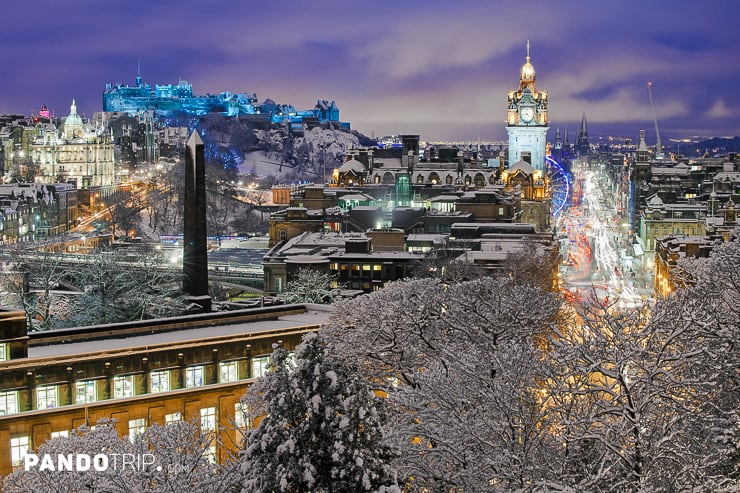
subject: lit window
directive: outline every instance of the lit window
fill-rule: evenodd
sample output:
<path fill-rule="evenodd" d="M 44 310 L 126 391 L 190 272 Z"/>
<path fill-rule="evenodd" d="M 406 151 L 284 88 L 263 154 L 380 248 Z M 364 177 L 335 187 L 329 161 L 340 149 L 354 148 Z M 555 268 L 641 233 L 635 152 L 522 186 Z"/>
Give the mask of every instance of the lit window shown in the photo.
<path fill-rule="evenodd" d="M 202 432 L 216 432 L 216 414 L 215 407 L 209 407 L 207 408 L 203 408 L 200 410 L 201 420 L 201 428 Z"/>
<path fill-rule="evenodd" d="M 75 402 L 78 404 L 96 402 L 96 386 L 94 380 L 86 380 L 82 381 L 76 382 L 75 387 L 76 391 L 75 396 Z"/>
<path fill-rule="evenodd" d="M 36 391 L 37 397 L 37 409 L 42 409 L 53 408 L 57 406 L 58 400 L 58 390 L 56 385 L 49 385 L 37 387 Z"/>
<path fill-rule="evenodd" d="M 113 380 L 114 386 L 113 398 L 121 398 L 132 397 L 134 394 L 133 390 L 134 386 L 133 375 L 122 375 L 120 376 L 115 376 Z"/>
<path fill-rule="evenodd" d="M 11 446 L 11 460 L 12 466 L 17 466 L 21 464 L 30 447 L 30 438 L 27 436 L 20 436 L 22 437 L 11 438 L 10 442 Z"/>
<path fill-rule="evenodd" d="M 146 422 L 145 418 L 136 418 L 138 419 L 129 420 L 129 439 L 133 442 L 137 436 L 143 434 L 146 428 Z"/>
<path fill-rule="evenodd" d="M 170 413 L 165 415 L 165 424 L 169 424 L 181 421 L 182 417 L 180 412 L 176 412 L 174 413 Z"/>
<path fill-rule="evenodd" d="M 7 391 L 3 392 L 0 392 L 0 416 L 5 415 L 14 414 L 18 412 L 18 398 L 17 391 Z"/>
<path fill-rule="evenodd" d="M 376 271 L 380 271 L 382 270 L 382 266 L 380 264 L 377 264 L 373 265 L 373 270 Z"/>
<path fill-rule="evenodd" d="M 59 431 L 55 431 L 51 433 L 51 437 L 52 439 L 62 437 L 68 438 L 70 434 L 69 430 L 61 430 Z"/>
<path fill-rule="evenodd" d="M 260 356 L 252 359 L 252 377 L 255 378 L 261 377 L 267 373 L 268 367 L 270 363 L 270 356 Z"/>
<path fill-rule="evenodd" d="M 0 343 L 0 361 L 4 361 L 9 360 L 9 354 L 8 347 L 7 343 Z"/>
<path fill-rule="evenodd" d="M 216 462 L 216 446 L 212 444 L 204 453 L 204 457 L 211 463 L 215 464 Z"/>
<path fill-rule="evenodd" d="M 371 265 L 369 264 L 363 264 L 362 266 L 362 270 L 365 271 L 370 271 L 371 269 Z"/>
<path fill-rule="evenodd" d="M 235 405 L 235 420 L 234 420 L 236 427 L 241 428 L 246 428 L 249 423 L 248 410 L 245 405 L 244 407 L 241 402 L 236 402 Z"/>
<path fill-rule="evenodd" d="M 237 361 L 229 361 L 220 363 L 219 382 L 222 383 L 234 382 L 238 380 L 238 376 Z"/>
<path fill-rule="evenodd" d="M 150 375 L 150 384 L 152 393 L 162 392 L 170 390 L 170 375 L 168 370 L 162 370 L 160 371 L 152 371 Z"/>
<path fill-rule="evenodd" d="M 193 366 L 186 368 L 186 388 L 196 387 L 203 386 L 203 366 L 199 365 L 197 366 Z"/>

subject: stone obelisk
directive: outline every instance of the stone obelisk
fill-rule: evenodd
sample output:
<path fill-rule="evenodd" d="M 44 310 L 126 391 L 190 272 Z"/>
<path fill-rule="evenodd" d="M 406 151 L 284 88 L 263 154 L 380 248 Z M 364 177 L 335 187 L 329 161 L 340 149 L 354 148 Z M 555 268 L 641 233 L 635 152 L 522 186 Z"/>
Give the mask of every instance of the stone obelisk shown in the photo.
<path fill-rule="evenodd" d="M 187 301 L 201 306 L 204 312 L 211 311 L 211 301 L 208 291 L 208 266 L 207 249 L 205 172 L 204 145 L 197 131 L 193 131 L 186 145 L 184 206 L 183 265 L 183 288 Z"/>

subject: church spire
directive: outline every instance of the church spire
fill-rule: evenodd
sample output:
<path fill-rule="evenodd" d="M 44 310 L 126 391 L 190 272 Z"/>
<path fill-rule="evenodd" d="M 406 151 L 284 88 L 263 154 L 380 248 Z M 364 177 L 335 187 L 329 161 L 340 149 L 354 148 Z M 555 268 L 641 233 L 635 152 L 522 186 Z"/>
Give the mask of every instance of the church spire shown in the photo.
<path fill-rule="evenodd" d="M 590 149 L 586 116 L 584 111 L 582 118 L 581 126 L 578 132 L 577 136 L 576 145 L 576 149 L 580 154 L 585 155 L 589 153 Z"/>

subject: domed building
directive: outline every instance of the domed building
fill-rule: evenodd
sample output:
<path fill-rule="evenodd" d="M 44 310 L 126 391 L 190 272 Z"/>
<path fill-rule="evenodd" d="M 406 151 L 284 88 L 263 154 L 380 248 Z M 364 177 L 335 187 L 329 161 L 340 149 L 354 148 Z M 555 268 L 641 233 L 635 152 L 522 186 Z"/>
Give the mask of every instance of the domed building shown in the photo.
<path fill-rule="evenodd" d="M 64 119 L 60 130 L 51 123 L 37 124 L 35 137 L 31 147 L 31 155 L 34 162 L 41 168 L 36 178 L 36 183 L 74 183 L 78 189 L 111 185 L 115 180 L 115 169 L 114 146 L 110 135 L 102 125 L 92 126 L 84 122 L 78 113 L 76 104 L 73 99 L 69 113 Z"/>

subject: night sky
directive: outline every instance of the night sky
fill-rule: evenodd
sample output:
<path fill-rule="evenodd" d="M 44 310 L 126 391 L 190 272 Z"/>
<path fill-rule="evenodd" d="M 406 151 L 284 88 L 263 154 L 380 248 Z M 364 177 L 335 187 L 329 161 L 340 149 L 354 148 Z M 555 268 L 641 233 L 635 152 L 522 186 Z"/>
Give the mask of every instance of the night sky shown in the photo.
<path fill-rule="evenodd" d="M 524 62 L 526 39 L 530 40 L 538 87 L 549 91 L 551 128 L 567 126 L 573 136 L 585 111 L 592 135 L 636 136 L 641 128 L 648 129 L 648 141 L 655 140 L 646 84 L 651 79 L 662 139 L 740 134 L 740 116 L 737 103 L 740 84 L 740 2 L 735 0 L 597 1 L 445 1 L 423 0 L 313 1 L 137 0 L 26 0 L 4 3 L 0 18 L 0 113 L 32 114 L 44 103 L 58 115 L 67 115 L 72 98 L 76 99 L 79 113 L 89 115 L 102 109 L 102 92 L 107 82 L 133 84 L 139 60 L 145 83 L 176 83 L 181 77 L 193 84 L 195 93 L 248 92 L 302 109 L 313 107 L 317 99 L 336 100 L 341 119 L 367 135 L 418 133 L 426 140 L 504 140 L 507 90 L 517 86 L 520 67 Z"/>

